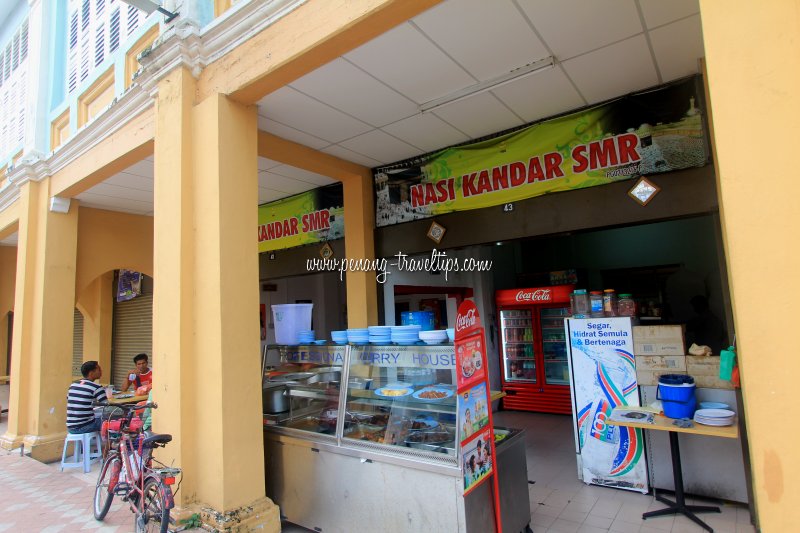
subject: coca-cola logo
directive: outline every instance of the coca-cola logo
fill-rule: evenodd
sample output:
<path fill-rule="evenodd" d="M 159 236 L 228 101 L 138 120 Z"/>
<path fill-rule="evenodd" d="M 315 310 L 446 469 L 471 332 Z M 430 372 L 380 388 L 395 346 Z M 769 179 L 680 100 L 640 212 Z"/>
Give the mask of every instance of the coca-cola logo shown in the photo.
<path fill-rule="evenodd" d="M 456 325 L 456 331 L 462 331 L 471 328 L 475 326 L 477 322 L 477 315 L 476 310 L 477 309 L 473 308 L 468 310 L 466 314 L 460 315 L 457 316 Z"/>
<path fill-rule="evenodd" d="M 537 290 L 529 291 L 521 290 L 515 295 L 515 300 L 519 302 L 548 302 L 552 300 L 551 291 L 550 289 L 535 289 Z"/>

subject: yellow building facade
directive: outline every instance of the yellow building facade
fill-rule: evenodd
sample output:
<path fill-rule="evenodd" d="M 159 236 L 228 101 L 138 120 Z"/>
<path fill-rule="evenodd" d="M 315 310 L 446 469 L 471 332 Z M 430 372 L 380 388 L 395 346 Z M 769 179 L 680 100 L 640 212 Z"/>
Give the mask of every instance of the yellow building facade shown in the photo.
<path fill-rule="evenodd" d="M 6 175 L 16 192 L 0 213 L 0 238 L 16 232 L 18 246 L 0 248 L 0 313 L 13 312 L 9 429 L 0 442 L 7 450 L 24 444 L 34 458 L 47 461 L 60 456 L 65 434 L 65 390 L 69 386 L 74 307 L 84 313 L 84 351 L 110 368 L 111 322 L 111 271 L 122 267 L 143 272 L 155 279 L 152 359 L 159 372 L 152 395 L 159 406 L 153 422 L 175 440 L 159 454 L 162 461 L 179 465 L 185 472 L 177 505 L 181 516 L 201 511 L 204 522 L 222 531 L 280 531 L 279 509 L 266 498 L 261 415 L 261 385 L 257 358 L 259 333 L 253 317 L 257 311 L 258 259 L 253 240 L 256 219 L 258 158 L 263 157 L 328 177 L 344 185 L 346 257 L 375 258 L 372 176 L 369 168 L 258 129 L 257 104 L 262 98 L 438 4 L 438 0 L 312 0 L 302 2 L 255 33 L 209 57 L 200 54 L 204 41 L 188 27 L 166 29 L 140 56 L 141 69 L 131 89 L 85 127 L 66 135 L 61 116 L 52 124 L 61 149 L 37 161 L 21 159 Z M 782 0 L 766 6 L 700 0 L 719 201 L 736 330 L 756 509 L 762 531 L 790 531 L 794 520 L 787 510 L 800 496 L 800 488 L 792 482 L 800 468 L 794 448 L 798 431 L 786 420 L 799 364 L 790 344 L 799 285 L 800 253 L 792 243 L 800 218 L 794 199 L 800 190 L 786 161 L 799 138 L 792 120 L 798 111 L 799 0 Z M 148 156 L 154 158 L 154 214 L 142 216 L 82 207 L 74 197 Z M 361 327 L 376 323 L 378 304 L 375 278 L 368 272 L 347 272 L 348 326 Z M 104 77 L 86 95 L 107 98 L 109 81 Z M 73 199 L 64 213 L 51 210 L 52 198 Z M 81 102 L 85 121 L 97 107 Z"/>

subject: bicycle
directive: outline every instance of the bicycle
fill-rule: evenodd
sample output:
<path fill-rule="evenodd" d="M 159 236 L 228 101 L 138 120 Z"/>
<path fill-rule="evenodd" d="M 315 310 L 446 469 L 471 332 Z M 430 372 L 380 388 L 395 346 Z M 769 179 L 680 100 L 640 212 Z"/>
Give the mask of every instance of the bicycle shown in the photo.
<path fill-rule="evenodd" d="M 142 419 L 134 415 L 137 410 L 158 407 L 154 402 L 135 406 L 122 405 L 113 407 L 127 413 L 123 417 L 111 420 L 113 410 L 103 425 L 107 438 L 106 453 L 96 486 L 94 497 L 94 518 L 101 522 L 108 512 L 115 495 L 119 495 L 128 503 L 135 516 L 135 531 L 139 533 L 155 531 L 167 533 L 170 522 L 170 511 L 174 506 L 174 497 L 171 487 L 181 473 L 180 469 L 165 466 L 152 457 L 152 450 L 164 446 L 172 440 L 172 436 L 167 434 L 144 435 Z"/>

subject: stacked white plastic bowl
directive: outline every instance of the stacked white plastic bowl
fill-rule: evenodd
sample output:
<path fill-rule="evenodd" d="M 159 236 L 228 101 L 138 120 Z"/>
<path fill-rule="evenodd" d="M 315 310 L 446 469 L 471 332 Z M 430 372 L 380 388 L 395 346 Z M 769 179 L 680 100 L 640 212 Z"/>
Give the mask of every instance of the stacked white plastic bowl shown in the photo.
<path fill-rule="evenodd" d="M 447 330 L 430 330 L 428 331 L 419 331 L 419 338 L 427 344 L 440 344 L 448 340 Z"/>

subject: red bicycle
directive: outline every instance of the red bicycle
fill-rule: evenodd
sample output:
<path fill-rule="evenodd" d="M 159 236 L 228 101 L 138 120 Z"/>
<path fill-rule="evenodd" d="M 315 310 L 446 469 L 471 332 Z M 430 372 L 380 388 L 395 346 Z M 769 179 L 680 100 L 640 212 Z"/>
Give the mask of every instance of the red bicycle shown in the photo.
<path fill-rule="evenodd" d="M 105 421 L 103 425 L 107 440 L 106 454 L 96 486 L 94 498 L 94 518 L 100 522 L 104 519 L 115 495 L 120 495 L 130 506 L 135 515 L 135 529 L 137 533 L 154 532 L 167 533 L 170 522 L 170 511 L 174 506 L 174 496 L 171 488 L 181 473 L 179 468 L 167 467 L 152 457 L 152 450 L 164 446 L 172 440 L 172 436 L 167 434 L 144 435 L 142 419 L 134 415 L 137 410 L 158 407 L 154 402 L 143 405 L 113 407 L 127 414 L 123 417 Z"/>

